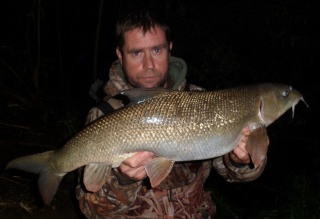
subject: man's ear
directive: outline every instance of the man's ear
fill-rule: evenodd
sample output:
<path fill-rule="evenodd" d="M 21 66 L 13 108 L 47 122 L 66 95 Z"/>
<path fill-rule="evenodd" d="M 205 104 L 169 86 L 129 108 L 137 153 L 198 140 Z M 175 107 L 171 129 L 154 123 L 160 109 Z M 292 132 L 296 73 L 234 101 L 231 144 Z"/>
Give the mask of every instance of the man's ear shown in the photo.
<path fill-rule="evenodd" d="M 169 55 L 171 55 L 171 52 L 173 43 L 170 41 L 169 46 Z"/>
<path fill-rule="evenodd" d="M 116 47 L 116 53 L 121 65 L 122 65 L 122 54 L 119 48 L 120 47 Z"/>

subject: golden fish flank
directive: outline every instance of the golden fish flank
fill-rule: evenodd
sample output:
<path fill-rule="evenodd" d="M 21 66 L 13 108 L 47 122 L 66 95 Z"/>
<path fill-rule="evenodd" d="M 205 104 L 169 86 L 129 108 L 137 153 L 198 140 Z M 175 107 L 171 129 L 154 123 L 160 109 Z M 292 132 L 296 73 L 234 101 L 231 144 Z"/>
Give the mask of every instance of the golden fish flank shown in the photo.
<path fill-rule="evenodd" d="M 145 166 L 152 186 L 157 186 L 169 173 L 174 162 L 207 159 L 223 155 L 233 150 L 243 137 L 241 130 L 245 127 L 249 127 L 251 131 L 246 147 L 255 166 L 259 166 L 260 161 L 265 158 L 268 144 L 266 128 L 290 108 L 294 111 L 294 107 L 300 100 L 304 101 L 302 95 L 296 90 L 287 85 L 281 84 L 259 84 L 213 91 L 188 91 L 170 91 L 162 89 L 137 89 L 127 90 L 122 93 L 129 97 L 132 104 L 117 110 L 94 121 L 80 131 L 62 147 L 57 150 L 21 157 L 9 162 L 6 169 L 13 168 L 39 174 L 39 189 L 45 204 L 49 204 L 56 192 L 63 175 L 85 165 L 83 183 L 88 191 L 97 192 L 104 183 L 111 168 L 119 165 L 122 161 L 140 151 L 153 151 L 157 156 Z"/>

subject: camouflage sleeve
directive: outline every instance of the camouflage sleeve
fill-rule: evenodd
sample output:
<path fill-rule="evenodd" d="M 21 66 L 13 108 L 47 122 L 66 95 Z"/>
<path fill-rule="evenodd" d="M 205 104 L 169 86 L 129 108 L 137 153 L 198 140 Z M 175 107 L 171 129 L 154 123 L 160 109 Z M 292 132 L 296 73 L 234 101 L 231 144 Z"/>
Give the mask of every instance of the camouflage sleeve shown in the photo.
<path fill-rule="evenodd" d="M 97 192 L 93 193 L 85 191 L 82 186 L 80 182 L 78 184 L 76 188 L 76 196 L 79 202 L 79 207 L 82 213 L 88 218 L 119 218 L 120 216 L 125 214 L 131 205 L 136 199 L 139 192 L 140 192 L 142 181 L 138 181 L 131 184 L 125 185 L 121 185 L 118 179 L 112 171 L 106 181 L 102 188 Z M 79 182 L 81 178 L 80 176 Z"/>
<path fill-rule="evenodd" d="M 263 160 L 259 166 L 255 168 L 253 168 L 249 165 L 244 165 L 236 164 L 230 159 L 229 154 L 226 154 L 226 155 L 219 157 L 213 159 L 213 166 L 221 176 L 222 176 L 229 182 L 246 182 L 251 181 L 256 179 L 260 176 L 264 169 L 267 161 L 267 158 Z"/>
<path fill-rule="evenodd" d="M 105 183 L 99 192 L 92 193 L 86 191 L 81 183 L 82 181 L 82 169 L 79 169 L 79 176 L 78 183 L 76 187 L 76 194 L 79 204 L 80 209 L 84 215 L 88 218 L 119 218 L 119 215 L 124 214 L 135 200 L 141 188 L 142 181 L 135 181 L 129 180 L 124 177 L 114 169 L 111 171 Z M 95 107 L 89 111 L 86 121 L 86 125 L 87 124 L 94 120 L 103 115 L 103 112 L 99 108 Z M 108 103 L 115 109 L 122 107 L 121 103 L 113 99 L 109 99 Z"/>
<path fill-rule="evenodd" d="M 85 124 L 89 124 L 91 122 L 104 115 L 104 114 L 98 107 L 95 107 L 91 108 L 88 114 L 86 119 Z M 105 98 L 104 101 L 108 102 L 113 109 L 117 109 L 123 107 L 123 103 L 119 100 L 112 98 Z"/>

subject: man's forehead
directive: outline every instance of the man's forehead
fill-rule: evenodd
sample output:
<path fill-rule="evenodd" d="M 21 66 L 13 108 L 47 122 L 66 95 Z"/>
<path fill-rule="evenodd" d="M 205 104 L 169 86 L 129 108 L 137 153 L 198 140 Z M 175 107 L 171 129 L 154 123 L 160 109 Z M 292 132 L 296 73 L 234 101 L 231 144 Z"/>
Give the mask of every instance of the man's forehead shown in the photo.
<path fill-rule="evenodd" d="M 125 38 L 124 47 L 128 47 L 125 49 L 129 49 L 129 50 L 133 49 L 152 48 L 161 46 L 162 47 L 167 45 L 166 39 L 164 31 L 160 28 L 153 28 L 148 31 L 144 33 L 143 32 L 141 28 L 137 28 L 132 30 L 125 33 Z"/>

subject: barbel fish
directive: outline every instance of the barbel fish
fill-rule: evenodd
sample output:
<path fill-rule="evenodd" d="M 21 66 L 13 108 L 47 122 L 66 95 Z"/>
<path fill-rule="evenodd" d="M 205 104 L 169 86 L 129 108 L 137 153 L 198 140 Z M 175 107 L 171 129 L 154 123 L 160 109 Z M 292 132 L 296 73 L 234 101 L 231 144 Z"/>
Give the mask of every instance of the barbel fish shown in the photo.
<path fill-rule="evenodd" d="M 268 140 L 266 128 L 292 107 L 293 114 L 296 104 L 301 100 L 306 103 L 300 93 L 289 85 L 272 83 L 265 83 L 211 91 L 170 91 L 162 89 L 132 89 L 121 92 L 128 97 L 133 103 L 101 117 L 89 124 L 76 134 L 59 149 L 17 158 L 7 164 L 6 169 L 14 168 L 33 173 L 39 174 L 38 184 L 39 190 L 45 204 L 49 204 L 54 196 L 64 175 L 85 165 L 84 171 L 83 182 L 88 191 L 95 192 L 99 190 L 105 182 L 111 168 L 116 167 L 123 161 L 140 151 L 152 151 L 156 156 L 145 166 L 147 174 L 153 187 L 157 186 L 169 173 L 175 162 L 190 161 L 209 159 L 221 156 L 231 151 L 237 146 L 244 136 L 241 132 L 247 126 L 251 131 L 246 146 L 255 167 L 265 158 L 267 152 Z"/>

